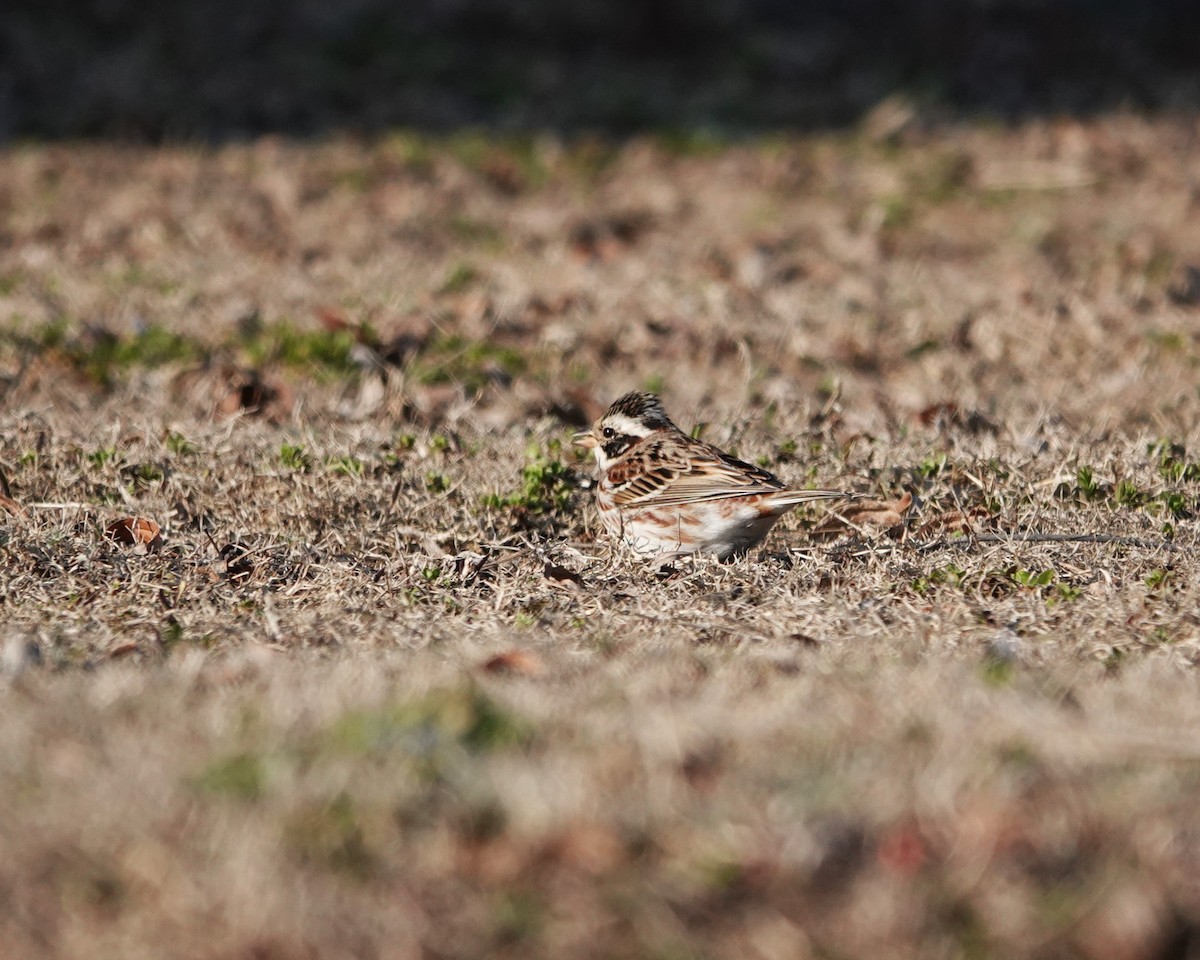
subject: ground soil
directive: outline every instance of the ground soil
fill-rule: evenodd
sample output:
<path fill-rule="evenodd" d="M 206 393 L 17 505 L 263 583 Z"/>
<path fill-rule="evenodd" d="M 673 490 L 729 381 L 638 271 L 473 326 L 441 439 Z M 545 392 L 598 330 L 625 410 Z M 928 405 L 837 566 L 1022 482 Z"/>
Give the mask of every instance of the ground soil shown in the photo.
<path fill-rule="evenodd" d="M 882 104 L 854 131 L 738 142 L 415 136 L 148 148 L 91 144 L 9 146 L 0 155 L 0 936 L 9 958 L 610 957 L 1186 957 L 1200 950 L 1200 720 L 1196 516 L 1200 494 L 1200 128 L 1192 118 L 1037 120 L 1019 126 L 937 125 L 899 99 Z M 603 540 L 592 502 L 592 468 L 568 439 L 630 388 L 658 390 L 679 424 L 789 480 L 866 494 L 867 508 L 793 513 L 746 559 L 648 566 Z"/>

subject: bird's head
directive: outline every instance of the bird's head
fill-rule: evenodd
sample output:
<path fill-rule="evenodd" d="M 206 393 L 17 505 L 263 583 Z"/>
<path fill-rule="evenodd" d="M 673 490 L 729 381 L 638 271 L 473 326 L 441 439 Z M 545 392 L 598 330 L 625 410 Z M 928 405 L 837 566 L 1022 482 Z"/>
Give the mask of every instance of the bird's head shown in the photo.
<path fill-rule="evenodd" d="M 624 395 L 614 402 L 589 430 L 576 434 L 574 438 L 575 444 L 593 450 L 601 469 L 620 456 L 633 444 L 659 430 L 676 428 L 667 415 L 659 397 L 650 393 L 632 392 Z"/>

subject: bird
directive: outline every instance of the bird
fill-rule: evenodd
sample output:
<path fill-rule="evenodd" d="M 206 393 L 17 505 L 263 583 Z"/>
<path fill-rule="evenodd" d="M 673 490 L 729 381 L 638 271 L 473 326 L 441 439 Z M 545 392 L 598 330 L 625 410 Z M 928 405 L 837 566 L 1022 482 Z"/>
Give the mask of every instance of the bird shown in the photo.
<path fill-rule="evenodd" d="M 761 542 L 777 520 L 800 503 L 852 498 L 856 495 L 825 489 L 794 490 L 772 473 L 742 461 L 711 444 L 687 435 L 670 419 L 658 395 L 634 391 L 619 397 L 589 430 L 574 434 L 574 444 L 593 451 L 600 472 L 595 497 L 606 535 L 644 557 L 669 561 L 688 554 L 711 554 L 722 560 L 736 559 Z"/>

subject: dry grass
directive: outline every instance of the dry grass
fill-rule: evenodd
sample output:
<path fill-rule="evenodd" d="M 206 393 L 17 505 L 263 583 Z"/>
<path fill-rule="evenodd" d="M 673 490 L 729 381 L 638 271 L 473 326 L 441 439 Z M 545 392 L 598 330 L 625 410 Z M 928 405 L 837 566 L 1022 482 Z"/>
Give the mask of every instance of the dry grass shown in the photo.
<path fill-rule="evenodd" d="M 761 142 L 698 154 L 640 141 L 623 145 L 392 140 L 147 151 L 96 146 L 13 148 L 0 156 L 0 316 L 0 608 L 4 613 L 0 744 L 0 937 L 8 957 L 712 957 L 883 956 L 1184 957 L 1200 952 L 1196 550 L 1200 465 L 1197 302 L 1186 268 L 1200 260 L 1195 124 L 1124 117 L 1002 130 L 894 128 L 884 113 L 862 134 Z M 915 500 L 891 535 L 868 526 L 821 535 L 821 514 L 792 516 L 746 561 L 649 570 L 596 542 L 586 463 L 564 445 L 569 432 L 625 388 L 659 386 L 679 420 L 791 479 Z M 121 543 L 104 532 L 123 516 L 155 520 L 162 542 Z"/>

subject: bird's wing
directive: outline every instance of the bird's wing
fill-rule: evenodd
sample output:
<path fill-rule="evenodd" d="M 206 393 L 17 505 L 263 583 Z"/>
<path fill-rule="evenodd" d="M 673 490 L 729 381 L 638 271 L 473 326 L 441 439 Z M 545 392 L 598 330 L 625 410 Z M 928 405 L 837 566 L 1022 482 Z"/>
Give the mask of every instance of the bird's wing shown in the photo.
<path fill-rule="evenodd" d="M 622 462 L 612 466 L 608 472 L 617 506 L 655 507 L 679 505 L 759 494 L 775 494 L 785 490 L 785 485 L 774 475 L 737 459 L 708 444 L 688 439 L 686 443 L 671 437 L 650 439 L 634 448 Z"/>

